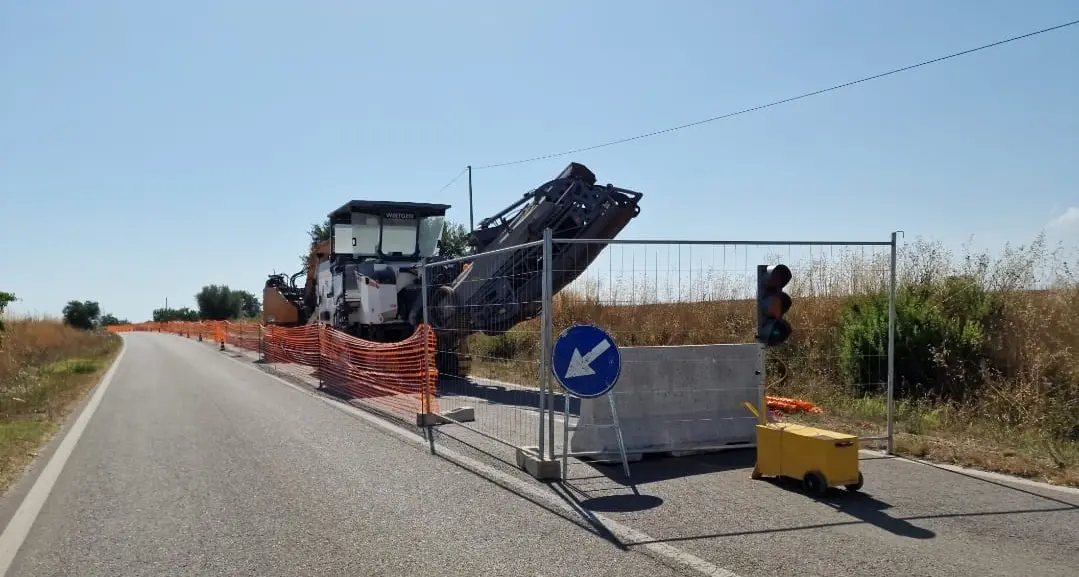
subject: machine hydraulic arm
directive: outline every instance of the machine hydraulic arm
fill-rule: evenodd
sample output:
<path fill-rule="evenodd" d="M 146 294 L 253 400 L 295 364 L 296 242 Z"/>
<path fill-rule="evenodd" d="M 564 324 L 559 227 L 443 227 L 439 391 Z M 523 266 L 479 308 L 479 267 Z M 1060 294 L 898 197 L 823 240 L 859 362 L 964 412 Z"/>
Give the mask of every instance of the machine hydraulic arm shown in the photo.
<path fill-rule="evenodd" d="M 607 245 L 601 241 L 613 239 L 640 211 L 639 202 L 643 194 L 609 185 L 598 185 L 594 174 L 582 164 L 571 163 L 558 177 L 527 193 L 522 198 L 491 218 L 485 219 L 468 237 L 476 255 L 470 259 L 470 266 L 461 268 L 452 282 L 434 286 L 433 303 L 429 316 L 435 329 L 470 332 L 499 333 L 539 314 L 542 308 L 543 244 L 532 244 L 525 249 L 499 250 L 542 241 L 545 229 L 551 229 L 554 242 L 552 248 L 552 296 L 578 278 Z M 600 241 L 588 243 L 561 243 L 556 241 L 567 239 L 587 239 Z"/>

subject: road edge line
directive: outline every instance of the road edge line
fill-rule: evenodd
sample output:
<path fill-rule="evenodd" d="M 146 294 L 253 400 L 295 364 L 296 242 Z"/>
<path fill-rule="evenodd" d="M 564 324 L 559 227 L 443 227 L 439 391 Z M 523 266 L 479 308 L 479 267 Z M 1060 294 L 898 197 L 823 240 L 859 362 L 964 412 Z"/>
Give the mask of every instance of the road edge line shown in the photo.
<path fill-rule="evenodd" d="M 1011 475 L 967 467 L 942 463 L 937 463 L 913 457 L 895 454 L 890 455 L 884 451 L 868 449 L 860 449 L 860 452 L 875 457 L 888 458 L 926 467 L 935 468 L 979 478 L 985 480 L 1016 484 L 1051 491 L 1055 491 L 1071 495 L 1079 495 L 1079 488 L 1062 485 L 1056 485 L 1044 482 Z"/>
<path fill-rule="evenodd" d="M 904 461 L 911 464 L 937 468 L 989 480 L 1010 483 L 1073 495 L 1079 495 L 1079 488 L 1053 484 L 1011 475 L 968 467 L 922 460 L 913 457 L 895 454 L 888 454 L 884 451 L 872 449 L 858 449 L 861 454 L 877 457 L 881 457 Z M 241 359 L 229 357 L 229 359 L 240 363 L 263 374 L 271 377 L 299 390 L 313 394 L 318 398 L 323 399 L 313 388 L 309 391 L 272 373 L 245 362 Z M 525 389 L 519 385 L 484 377 L 484 380 L 495 383 Z M 531 411 L 521 410 L 522 413 L 537 417 L 539 416 Z M 556 413 L 555 418 L 559 423 L 562 419 L 561 414 Z M 351 405 L 346 405 L 351 408 L 356 408 Z M 365 411 L 364 416 L 369 416 Z"/>
<path fill-rule="evenodd" d="M 95 387 L 86 405 L 76 418 L 72 426 L 60 441 L 56 449 L 10 519 L 0 536 L 0 577 L 5 576 L 38 516 L 52 489 L 87 425 L 100 404 L 126 351 L 127 341 L 122 336 L 121 349 L 109 368 Z"/>
<path fill-rule="evenodd" d="M 646 550 L 648 555 L 668 565 L 672 563 L 710 577 L 742 577 L 737 574 L 681 549 L 659 541 L 650 535 L 594 512 L 588 513 L 621 541 L 628 542 L 627 546 Z M 228 356 L 227 359 L 309 396 L 343 412 L 359 418 L 372 425 L 407 442 L 423 447 L 428 446 L 428 441 L 422 436 L 354 406 L 320 395 L 316 390 L 294 383 L 242 360 Z M 567 512 L 577 514 L 581 513 L 558 497 L 495 468 L 447 448 L 439 447 L 438 454 L 450 457 L 473 470 L 495 478 L 505 486 L 512 487 L 515 491 Z"/>
<path fill-rule="evenodd" d="M 1008 474 L 951 464 L 939 463 L 897 454 L 889 454 L 882 450 L 868 449 L 860 449 L 860 453 L 875 457 L 883 457 L 905 461 L 911 464 L 927 466 L 976 477 L 987 480 L 1004 482 L 1071 494 L 1079 495 L 1079 487 L 1072 487 L 1064 485 L 1059 485 Z M 537 389 L 486 377 L 478 377 L 478 379 L 500 386 L 525 390 L 536 391 Z M 522 413 L 527 414 L 533 417 L 538 417 L 538 413 L 528 410 L 520 409 Z M 556 412 L 555 417 L 556 421 L 561 422 L 561 414 Z"/>

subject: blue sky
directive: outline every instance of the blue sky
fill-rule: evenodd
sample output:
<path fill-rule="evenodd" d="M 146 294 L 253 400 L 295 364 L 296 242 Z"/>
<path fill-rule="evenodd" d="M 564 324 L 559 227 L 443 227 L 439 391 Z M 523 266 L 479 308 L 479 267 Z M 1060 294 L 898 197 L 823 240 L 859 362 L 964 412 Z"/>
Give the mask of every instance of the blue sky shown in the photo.
<path fill-rule="evenodd" d="M 349 199 L 402 199 L 453 203 L 451 219 L 468 222 L 465 180 L 438 192 L 465 164 L 484 165 L 581 147 L 745 108 L 1078 18 L 1079 7 L 1069 1 L 887 2 L 554 1 L 541 3 L 482 1 L 404 3 L 241 1 L 134 2 L 5 2 L 0 11 L 0 288 L 18 294 L 17 312 L 57 314 L 68 299 L 97 299 L 105 310 L 137 321 L 165 302 L 190 305 L 202 284 L 221 283 L 258 292 L 272 269 L 295 271 L 309 225 Z M 957 246 L 973 235 L 978 247 L 1029 242 L 1041 230 L 1072 246 L 1079 242 L 1079 30 L 1077 26 L 895 76 L 752 114 L 577 155 L 474 173 L 477 220 L 498 210 L 575 160 L 591 167 L 602 181 L 645 192 L 641 214 L 623 238 L 750 239 L 886 239 L 895 228 Z"/>

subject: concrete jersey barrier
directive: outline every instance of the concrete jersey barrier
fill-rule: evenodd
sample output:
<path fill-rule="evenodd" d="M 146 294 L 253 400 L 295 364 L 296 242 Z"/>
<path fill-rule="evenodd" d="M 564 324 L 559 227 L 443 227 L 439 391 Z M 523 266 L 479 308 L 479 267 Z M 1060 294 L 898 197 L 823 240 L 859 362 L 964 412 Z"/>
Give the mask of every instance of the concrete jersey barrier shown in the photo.
<path fill-rule="evenodd" d="M 764 361 L 757 344 L 715 344 L 688 346 L 629 347 L 620 348 L 622 363 L 620 378 L 613 392 L 628 456 L 632 460 L 639 460 L 644 453 L 683 453 L 751 445 L 755 442 L 755 427 L 757 420 L 741 405 L 745 400 L 758 405 L 762 393 L 760 372 Z M 615 428 L 604 426 L 612 423 L 609 399 L 581 399 L 579 420 L 570 440 L 571 453 L 601 453 L 593 458 L 600 460 L 619 459 Z"/>

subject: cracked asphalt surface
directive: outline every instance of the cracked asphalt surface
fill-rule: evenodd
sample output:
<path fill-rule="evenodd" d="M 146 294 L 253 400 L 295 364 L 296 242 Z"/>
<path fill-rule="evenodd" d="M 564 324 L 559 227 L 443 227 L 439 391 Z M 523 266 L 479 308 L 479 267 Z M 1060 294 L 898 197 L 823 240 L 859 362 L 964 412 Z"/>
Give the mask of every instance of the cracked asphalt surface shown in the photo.
<path fill-rule="evenodd" d="M 573 464 L 565 491 L 545 487 L 480 451 L 500 454 L 497 445 L 460 427 L 445 427 L 435 442 L 481 462 L 553 499 L 558 493 L 637 533 L 633 539 L 605 536 L 577 512 L 549 503 L 419 446 L 249 368 L 203 344 L 167 335 L 135 333 L 108 389 L 7 575 L 408 575 L 432 572 L 439 575 L 700 575 L 648 550 L 650 541 L 676 548 L 744 577 L 840 575 L 907 576 L 1069 576 L 1079 575 L 1079 494 L 986 479 L 891 458 L 866 457 L 861 463 L 867 479 L 863 495 L 840 492 L 816 500 L 772 482 L 749 480 L 752 451 L 641 462 L 632 466 L 636 495 L 618 468 Z"/>

